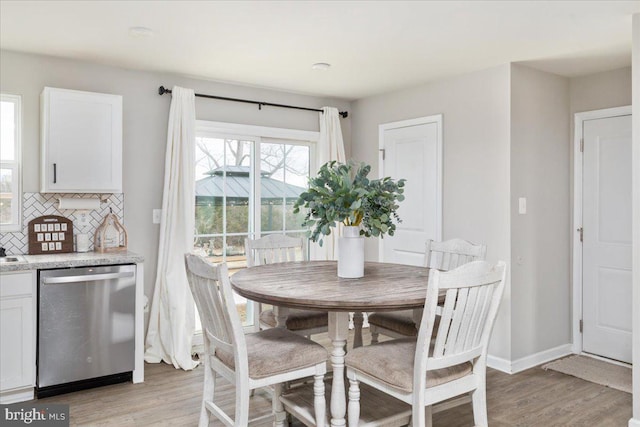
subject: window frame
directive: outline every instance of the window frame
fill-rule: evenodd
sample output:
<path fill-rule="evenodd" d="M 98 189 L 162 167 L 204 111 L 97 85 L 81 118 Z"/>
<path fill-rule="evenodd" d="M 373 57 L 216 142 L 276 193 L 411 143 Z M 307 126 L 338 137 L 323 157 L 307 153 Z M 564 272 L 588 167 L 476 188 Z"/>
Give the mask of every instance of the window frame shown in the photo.
<path fill-rule="evenodd" d="M 14 103 L 14 110 L 15 114 L 14 119 L 15 132 L 14 137 L 14 159 L 10 161 L 0 159 L 0 169 L 10 169 L 12 172 L 12 222 L 4 224 L 0 223 L 0 228 L 2 232 L 17 232 L 22 231 L 22 202 L 21 197 L 22 191 L 22 176 L 21 171 L 22 155 L 22 96 L 5 93 L 0 93 L 0 101 Z"/>
<path fill-rule="evenodd" d="M 316 152 L 320 133 L 316 131 L 310 131 L 229 123 L 200 120 L 196 120 L 195 137 L 225 138 L 252 142 L 251 149 L 251 167 L 253 171 L 260 169 L 260 144 L 265 143 L 272 143 L 276 140 L 286 144 L 309 147 L 309 164 L 310 172 L 316 170 Z M 250 190 L 252 195 L 249 206 L 250 211 L 248 237 L 255 238 L 270 234 L 282 233 L 283 230 L 262 232 L 260 224 L 260 210 L 255 206 L 261 199 L 260 174 L 253 173 L 253 177 Z M 252 311 L 253 325 L 244 326 L 245 332 L 255 332 L 259 327 L 259 313 Z M 197 346 L 201 343 L 201 334 L 195 333 L 193 344 Z M 288 232 L 299 232 L 304 230 L 289 230 Z"/>
<path fill-rule="evenodd" d="M 311 170 L 315 170 L 316 154 L 316 149 L 319 138 L 320 132 L 291 129 L 227 123 L 202 120 L 196 120 L 196 136 L 206 136 L 210 137 L 234 139 L 253 142 L 251 154 L 252 158 L 252 170 L 259 170 L 260 154 L 259 149 L 263 139 L 267 139 L 264 143 L 269 143 L 268 139 L 277 139 L 289 144 L 309 147 L 309 164 Z M 261 198 L 260 189 L 260 176 L 254 172 L 253 176 L 251 192 L 254 197 L 249 206 L 251 214 L 249 226 L 248 236 L 254 238 L 264 235 L 278 233 L 278 231 L 271 231 L 263 233 L 260 226 L 260 210 L 256 209 L 255 202 Z M 291 230 L 296 232 L 301 230 Z"/>

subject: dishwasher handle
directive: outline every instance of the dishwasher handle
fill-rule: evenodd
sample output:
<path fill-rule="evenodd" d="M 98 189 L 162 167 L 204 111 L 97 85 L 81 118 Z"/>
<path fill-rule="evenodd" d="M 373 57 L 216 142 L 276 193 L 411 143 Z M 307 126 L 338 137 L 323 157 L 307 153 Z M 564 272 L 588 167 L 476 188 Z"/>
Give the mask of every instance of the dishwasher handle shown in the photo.
<path fill-rule="evenodd" d="M 90 281 L 96 281 L 125 278 L 134 277 L 134 272 L 130 271 L 128 272 L 109 273 L 97 274 L 92 274 L 72 276 L 51 277 L 47 277 L 43 278 L 43 284 L 62 284 L 83 282 Z"/>

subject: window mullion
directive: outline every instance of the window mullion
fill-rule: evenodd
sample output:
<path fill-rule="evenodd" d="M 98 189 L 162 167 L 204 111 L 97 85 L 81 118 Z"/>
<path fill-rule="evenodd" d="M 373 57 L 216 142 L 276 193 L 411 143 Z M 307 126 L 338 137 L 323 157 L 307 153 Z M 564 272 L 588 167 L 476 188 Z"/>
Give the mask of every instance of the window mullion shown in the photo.
<path fill-rule="evenodd" d="M 222 242 L 222 261 L 225 262 L 226 260 L 227 246 L 227 198 L 226 194 L 227 186 L 227 140 L 225 137 L 223 148 L 223 183 L 222 206 L 222 235 L 223 233 Z"/>
<path fill-rule="evenodd" d="M 254 141 L 253 148 L 251 166 L 252 186 L 250 198 L 251 204 L 251 214 L 253 230 L 253 238 L 258 238 L 261 234 L 261 230 L 262 226 L 261 221 L 261 162 L 261 145 L 262 141 L 260 137 L 256 137 Z"/>
<path fill-rule="evenodd" d="M 282 217 L 282 232 L 286 234 L 286 191 L 285 193 L 287 178 L 287 161 L 288 163 L 287 155 L 287 151 L 288 145 L 284 145 L 283 158 L 284 156 L 283 162 L 283 166 L 282 199 L 281 203 Z"/>

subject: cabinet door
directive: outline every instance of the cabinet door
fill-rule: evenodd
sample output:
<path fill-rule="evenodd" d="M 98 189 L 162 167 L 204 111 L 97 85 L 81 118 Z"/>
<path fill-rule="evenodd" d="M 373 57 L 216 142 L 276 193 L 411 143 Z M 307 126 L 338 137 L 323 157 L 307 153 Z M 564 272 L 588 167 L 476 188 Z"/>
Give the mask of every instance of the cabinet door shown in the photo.
<path fill-rule="evenodd" d="M 20 297 L 16 298 L 0 298 L 0 355 L 2 362 L 0 366 L 0 390 L 3 391 L 23 387 L 34 386 L 34 358 L 35 350 L 33 346 L 33 306 L 31 297 Z"/>
<path fill-rule="evenodd" d="M 35 316 L 33 300 L 36 278 L 34 270 L 29 272 L 0 273 L 0 392 L 19 388 L 32 387 L 35 383 Z"/>
<path fill-rule="evenodd" d="M 82 193 L 114 193 L 122 191 L 122 96 L 51 88 L 45 88 L 42 94 L 41 104 L 42 149 L 41 192 Z"/>

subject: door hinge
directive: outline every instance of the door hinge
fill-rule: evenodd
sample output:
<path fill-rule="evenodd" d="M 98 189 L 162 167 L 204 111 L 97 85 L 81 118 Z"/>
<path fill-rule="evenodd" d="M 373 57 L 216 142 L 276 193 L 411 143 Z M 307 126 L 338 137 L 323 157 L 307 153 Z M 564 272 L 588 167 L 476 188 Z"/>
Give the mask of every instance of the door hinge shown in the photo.
<path fill-rule="evenodd" d="M 581 320 L 583 319 L 579 320 L 579 332 L 582 333 L 583 333 L 583 320 Z"/>
<path fill-rule="evenodd" d="M 585 139 L 581 138 L 580 143 L 580 152 L 584 152 L 584 140 Z"/>
<path fill-rule="evenodd" d="M 385 160 L 385 156 L 386 150 L 384 149 L 379 149 L 379 152 L 380 150 L 382 156 L 382 160 Z"/>
<path fill-rule="evenodd" d="M 577 231 L 580 235 L 580 242 L 583 242 L 583 227 L 581 227 L 577 229 Z"/>

